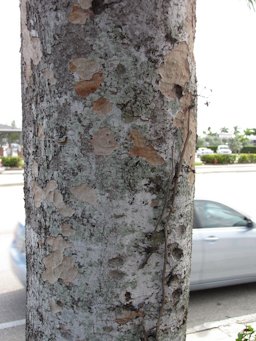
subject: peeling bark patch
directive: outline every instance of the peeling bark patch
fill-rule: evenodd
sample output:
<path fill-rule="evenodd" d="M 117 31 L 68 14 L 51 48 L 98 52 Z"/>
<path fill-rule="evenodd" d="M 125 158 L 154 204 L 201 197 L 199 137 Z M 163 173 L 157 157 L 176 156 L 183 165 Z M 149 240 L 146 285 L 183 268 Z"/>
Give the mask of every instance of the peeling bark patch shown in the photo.
<path fill-rule="evenodd" d="M 22 53 L 24 60 L 24 74 L 27 82 L 29 83 L 30 79 L 32 75 L 31 60 L 34 65 L 38 65 L 41 60 L 42 56 L 42 49 L 40 39 L 34 34 L 32 34 L 32 32 L 28 30 L 27 23 L 27 0 L 23 0 L 25 1 L 21 1 L 21 17 L 22 39 L 22 49 L 23 53 Z"/>
<path fill-rule="evenodd" d="M 47 185 L 45 190 L 46 196 L 46 198 L 50 203 L 51 201 L 58 210 L 64 217 L 69 217 L 73 215 L 74 211 L 74 210 L 66 205 L 63 200 L 63 197 L 59 190 L 57 190 L 57 185 L 55 181 L 50 181 Z"/>
<path fill-rule="evenodd" d="M 43 72 L 45 78 L 49 83 L 51 85 L 55 85 L 57 81 L 54 76 L 54 73 L 52 69 L 50 69 L 46 68 Z"/>
<path fill-rule="evenodd" d="M 144 158 L 148 163 L 155 166 L 164 164 L 164 159 L 157 153 L 153 147 L 153 146 L 149 145 L 145 139 L 141 134 L 140 132 L 135 129 L 131 130 L 130 135 L 133 141 L 133 147 L 130 151 L 129 153 L 131 156 L 135 156 Z"/>
<path fill-rule="evenodd" d="M 49 237 L 47 240 L 48 245 L 50 245 L 52 250 L 50 254 L 43 259 L 43 262 L 46 268 L 42 275 L 42 279 L 52 284 L 56 283 L 58 279 L 62 279 L 66 284 L 73 283 L 78 273 L 77 269 L 71 257 L 64 256 L 64 250 L 69 247 L 70 247 L 70 243 L 64 240 L 62 236 L 58 236 L 56 237 Z"/>
<path fill-rule="evenodd" d="M 79 0 L 79 1 L 81 8 L 86 9 L 87 9 L 91 8 L 92 4 L 92 0 Z"/>
<path fill-rule="evenodd" d="M 45 192 L 46 200 L 51 201 L 49 202 L 54 202 L 55 191 L 57 188 L 58 187 L 56 182 L 52 180 L 48 182 L 45 188 Z"/>
<path fill-rule="evenodd" d="M 92 79 L 93 75 L 101 70 L 101 65 L 94 60 L 90 59 L 82 58 L 75 58 L 70 61 L 68 67 L 69 71 L 79 78 L 81 80 L 88 80 Z"/>
<path fill-rule="evenodd" d="M 113 270 L 109 272 L 109 275 L 112 279 L 117 280 L 121 280 L 125 277 L 125 273 L 123 271 L 117 270 Z"/>
<path fill-rule="evenodd" d="M 62 194 L 60 192 L 57 188 L 57 183 L 53 180 L 52 180 L 47 183 L 47 184 L 44 190 L 34 182 L 32 188 L 32 189 L 34 196 L 35 208 L 39 208 L 43 201 L 47 201 L 54 204 L 55 208 L 59 211 L 59 213 L 65 217 L 70 217 L 74 214 L 74 210 L 68 206 L 64 203 Z"/>
<path fill-rule="evenodd" d="M 34 201 L 36 209 L 37 208 L 39 208 L 41 204 L 44 199 L 45 195 L 44 196 L 44 191 L 35 183 L 33 183 L 32 190 L 34 197 Z"/>
<path fill-rule="evenodd" d="M 164 63 L 159 67 L 158 72 L 161 77 L 160 85 L 160 90 L 166 97 L 171 98 L 178 95 L 176 91 L 177 86 L 183 87 L 189 82 L 190 78 L 190 74 L 188 58 L 189 53 L 188 46 L 185 42 L 178 44 L 165 56 Z"/>
<path fill-rule="evenodd" d="M 111 155 L 114 150 L 116 149 L 117 145 L 116 141 L 110 129 L 108 128 L 102 128 L 97 131 L 94 135 L 92 139 L 92 144 L 94 149 L 94 153 L 97 155 L 102 155 L 104 156 Z"/>
<path fill-rule="evenodd" d="M 92 14 L 92 13 L 90 10 L 82 8 L 78 4 L 74 4 L 68 17 L 69 22 L 73 24 L 78 24 L 82 25 L 86 23 L 86 22 Z"/>
<path fill-rule="evenodd" d="M 34 177 L 38 177 L 38 163 L 34 161 L 33 160 L 32 169 L 32 173 Z"/>
<path fill-rule="evenodd" d="M 70 246 L 70 242 L 66 241 L 63 237 L 59 235 L 60 236 L 54 237 L 49 237 L 47 240 L 47 244 L 50 245 L 53 251 L 61 251 L 63 254 L 64 249 Z"/>
<path fill-rule="evenodd" d="M 114 257 L 108 260 L 108 263 L 110 267 L 115 267 L 122 266 L 124 264 L 124 260 L 122 256 L 118 256 Z"/>
<path fill-rule="evenodd" d="M 56 314 L 62 311 L 63 310 L 63 306 L 54 301 L 53 300 L 50 304 L 50 308 L 52 312 L 52 313 Z"/>
<path fill-rule="evenodd" d="M 67 237 L 71 236 L 75 234 L 75 230 L 71 227 L 71 225 L 67 223 L 63 223 L 61 226 L 61 233 L 63 236 L 67 236 Z"/>
<path fill-rule="evenodd" d="M 75 85 L 75 90 L 78 95 L 82 97 L 86 97 L 97 90 L 100 86 L 103 81 L 103 75 L 101 65 L 96 61 L 91 59 L 81 58 L 77 58 L 73 59 L 69 62 L 68 67 L 69 72 L 73 73 L 76 81 L 79 81 Z"/>
<path fill-rule="evenodd" d="M 119 316 L 117 317 L 115 321 L 120 325 L 126 324 L 132 320 L 139 317 L 144 317 L 144 313 L 142 311 L 136 310 L 138 311 L 134 310 L 136 311 L 128 311 L 124 312 Z"/>
<path fill-rule="evenodd" d="M 82 202 L 86 202 L 95 206 L 97 205 L 97 197 L 96 190 L 92 188 L 91 188 L 86 184 L 81 184 L 81 185 L 73 187 L 70 190 L 76 199 Z"/>
<path fill-rule="evenodd" d="M 102 97 L 97 100 L 93 102 L 93 108 L 94 112 L 95 112 L 100 116 L 104 116 L 112 111 L 112 103 L 107 99 Z"/>
<path fill-rule="evenodd" d="M 44 264 L 46 268 L 42 275 L 42 280 L 47 281 L 52 284 L 57 283 L 58 279 L 62 279 L 66 285 L 67 284 L 74 282 L 75 279 L 78 273 L 78 272 L 72 259 L 69 257 L 61 255 L 58 251 L 55 251 L 44 259 Z"/>
<path fill-rule="evenodd" d="M 97 73 L 96 72 L 90 80 L 83 80 L 79 82 L 75 85 L 75 90 L 77 94 L 81 97 L 86 97 L 95 92 L 100 86 L 103 80 L 103 74 L 100 72 Z"/>

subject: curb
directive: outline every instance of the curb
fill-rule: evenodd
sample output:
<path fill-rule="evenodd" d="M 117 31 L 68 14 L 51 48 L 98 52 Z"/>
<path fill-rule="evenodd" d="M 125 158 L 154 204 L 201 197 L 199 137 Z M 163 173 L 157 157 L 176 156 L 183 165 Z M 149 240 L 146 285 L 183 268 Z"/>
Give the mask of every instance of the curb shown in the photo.
<path fill-rule="evenodd" d="M 234 164 L 232 165 L 207 165 L 197 166 L 195 167 L 196 173 L 196 174 L 209 173 L 220 173 L 239 172 L 256 172 L 256 164 Z"/>
<path fill-rule="evenodd" d="M 248 314 L 250 315 L 239 316 L 241 317 L 236 317 L 218 321 L 211 322 L 207 322 L 201 325 L 200 325 L 193 327 L 187 329 L 187 335 L 189 334 L 193 334 L 199 332 L 206 331 L 212 329 L 221 327 L 229 325 L 238 324 L 245 325 L 254 322 L 256 322 L 256 314 Z"/>

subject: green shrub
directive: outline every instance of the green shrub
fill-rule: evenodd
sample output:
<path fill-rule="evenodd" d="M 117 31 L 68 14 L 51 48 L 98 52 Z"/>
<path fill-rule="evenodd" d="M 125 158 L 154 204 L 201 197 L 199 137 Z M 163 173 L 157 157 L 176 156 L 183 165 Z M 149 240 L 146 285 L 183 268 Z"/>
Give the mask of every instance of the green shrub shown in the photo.
<path fill-rule="evenodd" d="M 252 153 L 256 154 L 256 146 L 245 146 L 247 147 L 243 147 L 240 152 L 244 154 L 247 153 Z"/>
<path fill-rule="evenodd" d="M 240 154 L 237 161 L 239 163 L 256 163 L 256 154 Z"/>
<path fill-rule="evenodd" d="M 253 327 L 249 326 L 251 325 L 246 325 L 246 326 L 242 332 L 238 333 L 238 335 L 236 339 L 236 341 L 256 341 L 256 332 Z"/>
<path fill-rule="evenodd" d="M 209 155 L 202 155 L 200 160 L 206 164 L 234 164 L 236 160 L 236 154 L 211 154 Z"/>
<path fill-rule="evenodd" d="M 248 156 L 250 154 L 240 154 L 237 161 L 239 163 L 250 163 Z"/>
<path fill-rule="evenodd" d="M 6 167 L 15 168 L 19 168 L 23 166 L 23 162 L 22 158 L 21 158 L 17 156 L 13 157 L 9 156 L 7 157 L 3 157 L 1 158 L 2 162 L 2 166 Z"/>
<path fill-rule="evenodd" d="M 256 154 L 247 154 L 249 159 L 250 163 L 256 163 Z"/>
<path fill-rule="evenodd" d="M 211 149 L 215 154 L 217 151 L 217 146 L 207 146 L 207 148 Z"/>

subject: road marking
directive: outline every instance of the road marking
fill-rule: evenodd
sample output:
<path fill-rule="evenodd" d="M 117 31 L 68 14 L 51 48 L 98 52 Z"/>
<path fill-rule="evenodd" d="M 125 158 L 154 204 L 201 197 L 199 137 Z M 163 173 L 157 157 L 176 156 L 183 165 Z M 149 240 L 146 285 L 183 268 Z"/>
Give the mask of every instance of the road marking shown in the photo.
<path fill-rule="evenodd" d="M 17 327 L 18 326 L 25 325 L 25 319 L 20 320 L 14 321 L 3 323 L 0 324 L 0 330 L 11 328 Z"/>
<path fill-rule="evenodd" d="M 21 182 L 17 183 L 3 183 L 1 184 L 0 182 L 0 186 L 3 187 L 11 187 L 20 186 L 24 186 L 24 182 Z"/>

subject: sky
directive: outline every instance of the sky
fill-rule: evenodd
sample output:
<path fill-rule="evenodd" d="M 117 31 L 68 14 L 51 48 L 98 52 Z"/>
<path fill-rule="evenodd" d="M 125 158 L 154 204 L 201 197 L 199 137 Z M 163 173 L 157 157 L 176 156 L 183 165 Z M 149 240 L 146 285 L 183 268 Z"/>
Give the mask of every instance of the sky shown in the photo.
<path fill-rule="evenodd" d="M 195 46 L 195 55 L 197 67 L 198 89 L 198 135 L 209 127 L 214 131 L 218 132 L 223 127 L 228 127 L 231 133 L 234 126 L 238 126 L 241 130 L 248 128 L 256 128 L 256 37 L 256 12 L 249 8 L 246 0 L 197 0 L 197 28 Z M 0 112 L 0 124 L 6 124 L 11 125 L 12 121 L 16 122 L 17 127 L 22 127 L 20 76 L 20 35 L 19 0 L 8 0 L 1 3 L 0 20 L 0 41 L 3 48 L 0 57 L 1 72 L 0 85 L 0 99 L 1 103 Z"/>
<path fill-rule="evenodd" d="M 231 133 L 235 125 L 242 130 L 256 127 L 256 12 L 249 8 L 247 4 L 247 0 L 197 0 L 197 29 L 195 45 L 195 56 L 197 67 L 198 89 L 198 133 L 200 134 L 209 127 L 214 131 L 218 132 L 221 127 L 228 127 Z"/>

